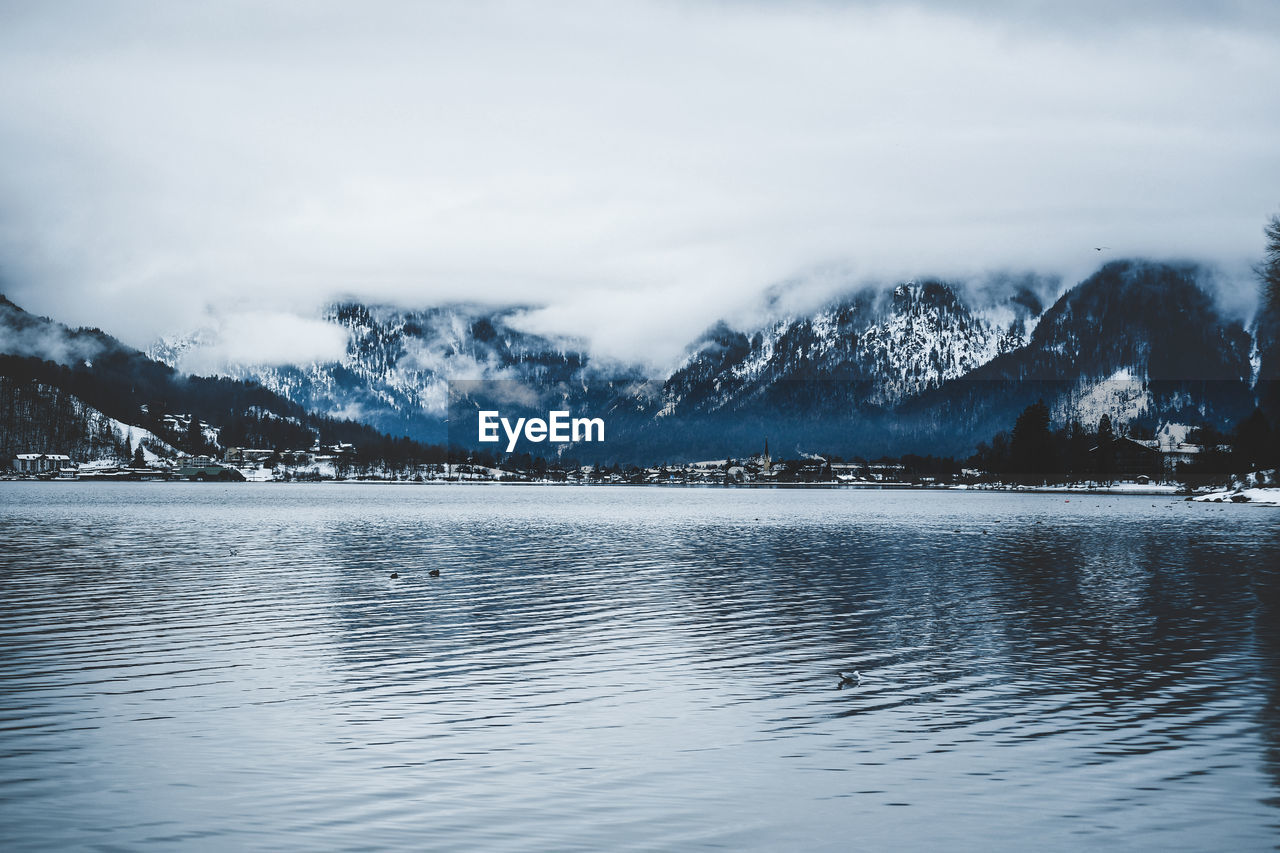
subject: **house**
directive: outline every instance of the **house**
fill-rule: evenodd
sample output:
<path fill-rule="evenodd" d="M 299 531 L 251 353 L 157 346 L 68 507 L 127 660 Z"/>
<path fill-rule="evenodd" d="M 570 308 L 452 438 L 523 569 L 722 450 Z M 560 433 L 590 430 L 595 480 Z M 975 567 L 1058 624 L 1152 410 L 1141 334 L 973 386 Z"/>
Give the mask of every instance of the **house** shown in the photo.
<path fill-rule="evenodd" d="M 1098 445 L 1088 450 L 1091 470 L 1101 475 L 1120 480 L 1134 480 L 1140 476 L 1161 479 L 1163 471 L 1163 458 L 1161 452 L 1143 442 L 1125 437 L 1118 437 L 1109 442 L 1109 460 L 1102 454 Z"/>
<path fill-rule="evenodd" d="M 239 465 L 264 462 L 270 459 L 276 452 L 272 449 L 257 449 L 238 447 L 228 447 L 224 453 L 223 461 L 230 464 Z"/>
<path fill-rule="evenodd" d="M 69 456 L 60 454 L 43 454 L 28 453 L 16 455 L 13 465 L 16 473 L 33 475 L 53 472 L 55 473 L 65 467 L 71 467 L 71 461 Z"/>
<path fill-rule="evenodd" d="M 1221 457 L 1231 453 L 1231 445 L 1204 445 L 1185 443 L 1172 443 L 1162 448 L 1166 462 L 1172 471 L 1176 471 L 1182 466 L 1188 466 L 1200 463 L 1215 456 Z"/>
<path fill-rule="evenodd" d="M 866 466 L 860 463 L 840 462 L 833 462 L 828 464 L 833 475 L 838 481 L 845 482 L 851 482 L 861 480 L 866 480 L 868 472 Z"/>
<path fill-rule="evenodd" d="M 1171 441 L 1145 440 L 1138 443 L 1161 453 L 1163 465 L 1163 474 L 1166 479 L 1177 479 L 1197 470 L 1202 472 L 1226 470 L 1228 465 L 1227 458 L 1231 451 L 1231 445 L 1205 445 Z"/>
<path fill-rule="evenodd" d="M 189 428 L 192 418 L 190 414 L 181 413 L 179 414 L 167 414 L 162 417 L 162 422 L 167 429 L 177 432 L 184 431 Z"/>
<path fill-rule="evenodd" d="M 354 445 L 350 443 L 340 443 L 323 447 L 322 448 L 318 443 L 312 448 L 312 452 L 316 454 L 324 454 L 333 458 L 354 458 L 356 455 L 356 449 Z"/>
<path fill-rule="evenodd" d="M 293 466 L 308 465 L 314 464 L 314 455 L 311 451 L 303 450 L 285 450 L 281 452 L 281 460 L 284 464 Z"/>

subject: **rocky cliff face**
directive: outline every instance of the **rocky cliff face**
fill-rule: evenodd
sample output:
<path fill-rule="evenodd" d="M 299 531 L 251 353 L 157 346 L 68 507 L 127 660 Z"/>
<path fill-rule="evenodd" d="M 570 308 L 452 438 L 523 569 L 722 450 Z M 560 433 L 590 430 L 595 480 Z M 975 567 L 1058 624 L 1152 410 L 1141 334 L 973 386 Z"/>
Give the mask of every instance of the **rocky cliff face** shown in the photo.
<path fill-rule="evenodd" d="M 955 288 L 937 281 L 902 284 L 885 293 L 867 291 L 826 306 L 811 315 L 785 318 L 748 335 L 720 325 L 710 333 L 684 365 L 666 381 L 666 412 L 734 409 L 770 402 L 790 383 L 822 383 L 828 385 L 831 398 L 846 406 L 888 408 L 968 373 L 999 355 L 1021 345 L 1035 314 L 1019 302 L 977 310 L 966 304 Z"/>

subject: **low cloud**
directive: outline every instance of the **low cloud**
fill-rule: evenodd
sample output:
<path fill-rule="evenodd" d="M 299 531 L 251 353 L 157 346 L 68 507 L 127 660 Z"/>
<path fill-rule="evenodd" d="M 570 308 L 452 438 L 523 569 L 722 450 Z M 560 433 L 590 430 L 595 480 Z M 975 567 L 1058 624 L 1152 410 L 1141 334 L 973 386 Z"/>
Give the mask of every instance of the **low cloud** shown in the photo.
<path fill-rule="evenodd" d="M 1036 11 L 1037 4 L 799 2 L 515 2 L 322 4 L 226 2 L 203 8 L 125 1 L 11 5 L 0 15 L 0 266 L 14 299 L 67 322 L 101 326 L 137 345 L 191 325 L 208 310 L 310 317 L 339 293 L 413 308 L 468 301 L 542 306 L 526 322 L 542 333 L 585 337 L 599 356 L 669 365 L 690 338 L 718 318 L 754 310 L 769 287 L 813 276 L 815 293 L 925 276 L 977 280 L 997 269 L 1031 270 L 1072 284 L 1107 258 L 1176 256 L 1240 267 L 1260 254 L 1262 222 L 1280 203 L 1280 36 L 1274 2 L 1082 4 Z M 228 333 L 223 351 L 297 361 L 334 343 L 306 323 L 277 327 L 270 341 Z"/>
<path fill-rule="evenodd" d="M 341 360 L 346 351 L 349 339 L 348 330 L 334 324 L 285 313 L 239 313 L 216 318 L 212 326 L 204 326 L 195 337 L 194 344 L 180 354 L 177 366 L 186 372 L 198 375 L 213 374 L 236 365 L 269 366 L 332 362 Z"/>
<path fill-rule="evenodd" d="M 57 324 L 49 325 L 42 323 L 27 324 L 15 321 L 15 315 L 7 305 L 0 304 L 0 354 L 40 359 L 70 366 L 92 361 L 102 352 L 103 346 L 91 337 L 74 337 Z"/>

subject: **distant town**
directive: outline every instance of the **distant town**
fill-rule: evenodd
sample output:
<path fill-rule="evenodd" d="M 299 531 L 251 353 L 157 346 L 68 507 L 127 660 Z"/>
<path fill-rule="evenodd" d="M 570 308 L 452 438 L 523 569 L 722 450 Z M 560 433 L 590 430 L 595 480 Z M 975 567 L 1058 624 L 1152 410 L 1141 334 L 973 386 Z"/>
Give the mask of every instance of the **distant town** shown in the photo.
<path fill-rule="evenodd" d="M 74 459 L 69 453 L 16 453 L 1 476 L 7 479 L 100 481 L 293 482 L 348 481 L 395 482 L 485 482 L 655 485 L 871 487 L 924 487 L 1067 486 L 1075 488 L 1101 488 L 1124 484 L 1168 490 L 1221 484 L 1227 478 L 1205 476 L 1206 470 L 1227 470 L 1233 446 L 1220 440 L 1210 444 L 1109 434 L 1109 420 L 1101 424 L 1101 435 L 1065 435 L 1063 453 L 1039 446 L 1037 452 L 1056 459 L 1053 474 L 1023 470 L 1013 464 L 1019 452 L 1017 430 L 1011 440 L 997 435 L 994 448 L 984 444 L 966 464 L 951 459 L 908 454 L 897 458 L 870 459 L 804 454 L 794 458 L 774 458 L 765 439 L 759 453 L 738 457 L 643 466 L 632 464 L 583 464 L 574 459 L 542 458 L 525 453 L 495 454 L 454 447 L 439 461 L 410 461 L 400 465 L 366 461 L 351 442 L 301 449 L 219 447 L 218 430 L 186 414 L 166 415 L 169 432 L 204 436 L 205 453 L 187 454 L 145 432 L 135 441 L 119 433 L 113 450 L 93 459 Z M 1068 458 L 1074 439 L 1077 458 Z"/>

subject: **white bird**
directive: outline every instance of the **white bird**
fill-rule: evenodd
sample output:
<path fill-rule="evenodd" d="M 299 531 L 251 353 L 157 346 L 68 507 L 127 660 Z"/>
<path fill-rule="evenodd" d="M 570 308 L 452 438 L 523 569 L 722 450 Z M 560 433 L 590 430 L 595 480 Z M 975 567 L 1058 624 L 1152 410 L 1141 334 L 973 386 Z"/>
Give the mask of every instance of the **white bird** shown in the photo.
<path fill-rule="evenodd" d="M 840 680 L 838 685 L 838 689 L 842 689 L 845 687 L 855 687 L 860 685 L 863 679 L 859 671 L 856 670 L 852 673 L 839 672 Z"/>

